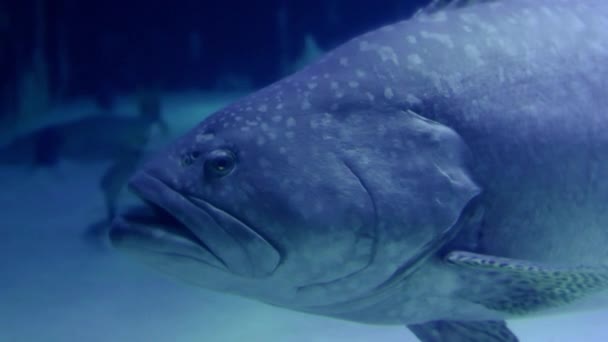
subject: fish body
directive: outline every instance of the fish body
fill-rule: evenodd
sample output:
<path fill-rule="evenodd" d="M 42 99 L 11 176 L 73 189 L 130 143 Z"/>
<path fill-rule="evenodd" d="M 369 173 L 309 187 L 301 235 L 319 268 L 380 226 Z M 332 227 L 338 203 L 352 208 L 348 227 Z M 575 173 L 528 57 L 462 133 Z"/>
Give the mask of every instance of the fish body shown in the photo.
<path fill-rule="evenodd" d="M 608 96 L 608 6 L 604 1 L 544 0 L 489 1 L 462 7 L 454 5 L 367 33 L 332 51 L 312 65 L 215 113 L 142 168 L 131 180 L 131 187 L 146 203 L 126 210 L 109 232 L 113 244 L 161 270 L 206 288 L 253 298 L 290 309 L 366 323 L 407 325 L 423 341 L 517 341 L 502 320 L 571 307 L 583 298 L 601 294 L 608 286 L 608 227 Z"/>

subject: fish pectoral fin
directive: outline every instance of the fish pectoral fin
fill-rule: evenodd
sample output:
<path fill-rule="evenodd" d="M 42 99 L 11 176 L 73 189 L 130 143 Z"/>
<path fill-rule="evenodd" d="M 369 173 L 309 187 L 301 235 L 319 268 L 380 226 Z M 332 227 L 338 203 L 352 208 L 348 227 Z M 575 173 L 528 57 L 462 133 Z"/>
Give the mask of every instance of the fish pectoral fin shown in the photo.
<path fill-rule="evenodd" d="M 408 325 L 408 328 L 423 342 L 517 342 L 518 338 L 510 330 L 504 321 L 442 321 L 434 321 L 418 324 Z"/>
<path fill-rule="evenodd" d="M 514 315 L 521 315 L 570 303 L 587 295 L 608 289 L 608 267 L 604 266 L 591 267 L 587 266 L 558 267 L 525 261 L 459 251 L 449 252 L 445 258 L 447 263 L 460 268 L 459 273 L 466 281 L 466 285 L 459 291 L 459 295 L 470 301 L 480 304 L 490 309 Z"/>

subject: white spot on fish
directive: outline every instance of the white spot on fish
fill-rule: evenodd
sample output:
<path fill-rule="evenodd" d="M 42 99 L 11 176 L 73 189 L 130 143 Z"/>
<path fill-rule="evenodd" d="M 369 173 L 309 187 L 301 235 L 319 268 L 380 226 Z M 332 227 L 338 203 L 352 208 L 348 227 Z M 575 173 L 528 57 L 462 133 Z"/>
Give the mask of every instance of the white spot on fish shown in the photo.
<path fill-rule="evenodd" d="M 352 88 L 357 88 L 359 85 L 359 83 L 355 81 L 351 81 L 347 84 Z"/>
<path fill-rule="evenodd" d="M 310 90 L 312 90 L 316 88 L 318 84 L 315 82 L 309 82 L 311 83 L 307 83 L 309 84 L 307 85 Z"/>
<path fill-rule="evenodd" d="M 407 94 L 406 97 L 406 101 L 411 104 L 413 105 L 420 104 L 422 102 L 419 98 L 412 94 Z"/>
<path fill-rule="evenodd" d="M 457 94 L 461 92 L 463 87 L 462 84 L 461 79 L 462 81 L 462 75 L 457 72 L 444 77 L 444 80 L 447 84 L 453 94 Z"/>
<path fill-rule="evenodd" d="M 548 16 L 550 18 L 555 18 L 555 14 L 552 11 L 552 10 L 544 6 L 541 6 L 540 8 L 544 15 Z"/>
<path fill-rule="evenodd" d="M 497 28 L 493 25 L 483 22 L 479 22 L 479 25 L 486 33 L 491 34 L 495 33 L 497 32 Z"/>
<path fill-rule="evenodd" d="M 330 88 L 333 90 L 335 90 L 339 88 L 339 86 L 338 82 L 334 81 L 333 80 L 330 84 Z"/>
<path fill-rule="evenodd" d="M 287 153 L 287 149 L 284 147 L 280 147 L 279 149 L 279 153 L 281 154 L 285 154 Z"/>
<path fill-rule="evenodd" d="M 311 104 L 308 99 L 306 99 L 302 102 L 301 107 L 302 110 L 307 110 L 311 108 Z"/>
<path fill-rule="evenodd" d="M 499 39 L 497 40 L 496 40 L 501 48 L 509 55 L 512 56 L 516 56 L 518 52 L 516 47 L 514 44 L 503 41 L 505 40 Z"/>
<path fill-rule="evenodd" d="M 387 129 L 385 125 L 384 124 L 380 124 L 378 127 L 378 133 L 381 137 L 382 136 L 386 135 Z"/>
<path fill-rule="evenodd" d="M 572 25 L 570 25 L 573 31 L 576 32 L 580 32 L 585 30 L 586 26 L 586 25 L 582 20 L 581 22 L 580 18 L 575 15 L 573 15 L 571 16 L 572 20 Z"/>
<path fill-rule="evenodd" d="M 526 17 L 526 24 L 533 27 L 538 25 L 538 21 L 535 15 L 529 10 L 527 9 L 523 11 Z"/>
<path fill-rule="evenodd" d="M 411 54 L 407 56 L 409 63 L 417 65 L 422 64 L 423 61 L 422 61 L 421 57 L 417 54 Z"/>
<path fill-rule="evenodd" d="M 274 115 L 276 116 L 273 116 L 272 121 L 277 123 L 281 121 L 282 120 L 282 116 L 278 115 Z"/>
<path fill-rule="evenodd" d="M 359 69 L 357 69 L 356 72 L 357 77 L 362 78 L 364 78 L 366 74 L 363 70 Z"/>
<path fill-rule="evenodd" d="M 445 91 L 443 86 L 442 85 L 442 81 L 443 77 L 437 72 L 433 71 L 429 73 L 428 72 L 428 76 L 431 80 L 437 91 L 443 94 L 445 94 Z"/>
<path fill-rule="evenodd" d="M 468 44 L 464 47 L 466 55 L 470 58 L 478 65 L 483 65 L 484 61 L 482 60 L 481 55 L 479 51 L 476 46 L 469 44 Z"/>
<path fill-rule="evenodd" d="M 396 54 L 392 47 L 387 46 L 383 46 L 379 48 L 378 52 L 383 62 L 384 62 L 388 60 L 392 61 L 395 65 L 399 65 L 399 62 Z"/>
<path fill-rule="evenodd" d="M 195 137 L 197 143 L 201 143 L 209 141 L 213 139 L 214 138 L 214 134 L 209 133 L 203 134 L 204 133 L 200 133 L 196 135 L 196 139 Z"/>
<path fill-rule="evenodd" d="M 293 139 L 295 137 L 295 133 L 291 131 L 287 131 L 286 133 L 285 131 L 285 137 L 289 139 Z"/>
<path fill-rule="evenodd" d="M 281 103 L 279 104 L 275 107 L 277 110 L 279 110 L 283 109 L 284 105 Z"/>
<path fill-rule="evenodd" d="M 311 119 L 309 123 L 311 128 L 313 129 L 317 129 L 319 126 L 319 124 L 317 120 L 315 119 Z"/>
<path fill-rule="evenodd" d="M 332 119 L 332 115 L 328 113 L 324 113 L 322 118 L 321 123 L 323 126 L 329 126 L 331 123 Z"/>
<path fill-rule="evenodd" d="M 416 37 L 412 35 L 408 35 L 407 39 L 410 44 L 416 44 L 417 42 L 417 41 Z"/>
<path fill-rule="evenodd" d="M 289 117 L 291 118 L 288 118 L 286 122 L 286 126 L 289 128 L 290 127 L 294 127 L 296 124 L 296 122 L 294 118 L 293 117 Z"/>
<path fill-rule="evenodd" d="M 384 94 L 385 98 L 389 100 L 393 98 L 394 96 L 393 90 L 389 87 L 386 87 L 384 91 Z"/>
<path fill-rule="evenodd" d="M 257 145 L 260 146 L 264 145 L 265 143 L 265 138 L 261 136 L 259 136 L 256 140 Z"/>
<path fill-rule="evenodd" d="M 423 31 L 421 31 L 421 37 L 435 40 L 445 45 L 449 48 L 454 48 L 454 43 L 452 40 L 449 35 L 445 34 L 434 33 Z"/>
<path fill-rule="evenodd" d="M 475 24 L 480 22 L 480 21 L 479 17 L 475 14 L 471 13 L 466 13 L 466 12 L 460 14 L 460 19 L 466 23 L 471 24 Z"/>
<path fill-rule="evenodd" d="M 359 47 L 360 51 L 368 51 L 372 49 L 372 46 L 368 43 L 370 42 L 365 41 L 361 41 L 359 44 Z"/>
<path fill-rule="evenodd" d="M 345 66 L 345 67 L 348 66 L 349 62 L 347 58 L 343 57 L 339 59 L 341 60 L 339 61 L 340 65 Z"/>
<path fill-rule="evenodd" d="M 375 100 L 375 96 L 371 93 L 370 92 L 366 92 L 366 96 L 367 96 L 369 100 L 373 102 Z"/>
<path fill-rule="evenodd" d="M 608 48 L 606 47 L 604 42 L 596 41 L 591 41 L 593 42 L 589 42 L 590 47 L 595 51 L 605 55 L 608 54 Z"/>
<path fill-rule="evenodd" d="M 440 11 L 430 16 L 433 22 L 443 22 L 447 20 L 447 15 L 445 11 Z"/>

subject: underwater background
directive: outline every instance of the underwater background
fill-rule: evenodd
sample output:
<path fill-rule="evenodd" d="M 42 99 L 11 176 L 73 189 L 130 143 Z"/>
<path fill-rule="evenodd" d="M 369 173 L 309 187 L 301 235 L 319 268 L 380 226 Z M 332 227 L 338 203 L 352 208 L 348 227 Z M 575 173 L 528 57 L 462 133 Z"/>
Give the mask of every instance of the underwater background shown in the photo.
<path fill-rule="evenodd" d="M 371 0 L 153 1 L 3 0 L 0 4 L 0 342 L 24 341 L 417 341 L 403 326 L 369 326 L 298 313 L 178 283 L 111 250 L 103 234 L 117 202 L 128 196 L 121 187 L 130 173 L 144 157 L 228 103 L 295 71 L 325 52 L 355 36 L 388 23 L 407 18 L 429 1 Z M 608 312 L 598 311 L 508 322 L 523 341 L 606 341 L 602 336 Z"/>

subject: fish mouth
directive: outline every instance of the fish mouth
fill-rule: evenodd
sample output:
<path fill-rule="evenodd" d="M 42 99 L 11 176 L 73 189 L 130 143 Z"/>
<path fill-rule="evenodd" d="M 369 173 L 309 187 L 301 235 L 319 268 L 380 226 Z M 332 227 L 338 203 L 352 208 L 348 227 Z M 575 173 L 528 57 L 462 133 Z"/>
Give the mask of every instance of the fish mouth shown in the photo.
<path fill-rule="evenodd" d="M 116 220 L 110 232 L 110 240 L 114 246 L 137 252 L 161 254 L 173 258 L 186 258 L 204 263 L 210 266 L 242 276 L 255 278 L 266 277 L 272 274 L 280 262 L 281 256 L 277 249 L 254 229 L 234 216 L 202 199 L 184 194 L 174 189 L 170 184 L 147 172 L 141 172 L 131 179 L 129 187 L 141 200 L 142 204 L 128 210 Z"/>
<path fill-rule="evenodd" d="M 185 225 L 163 208 L 138 196 L 141 203 L 132 206 L 114 220 L 109 235 L 110 241 L 115 248 L 126 251 L 130 253 L 163 256 L 174 260 L 187 259 L 223 270 L 227 269 L 225 263 L 216 255 Z"/>

